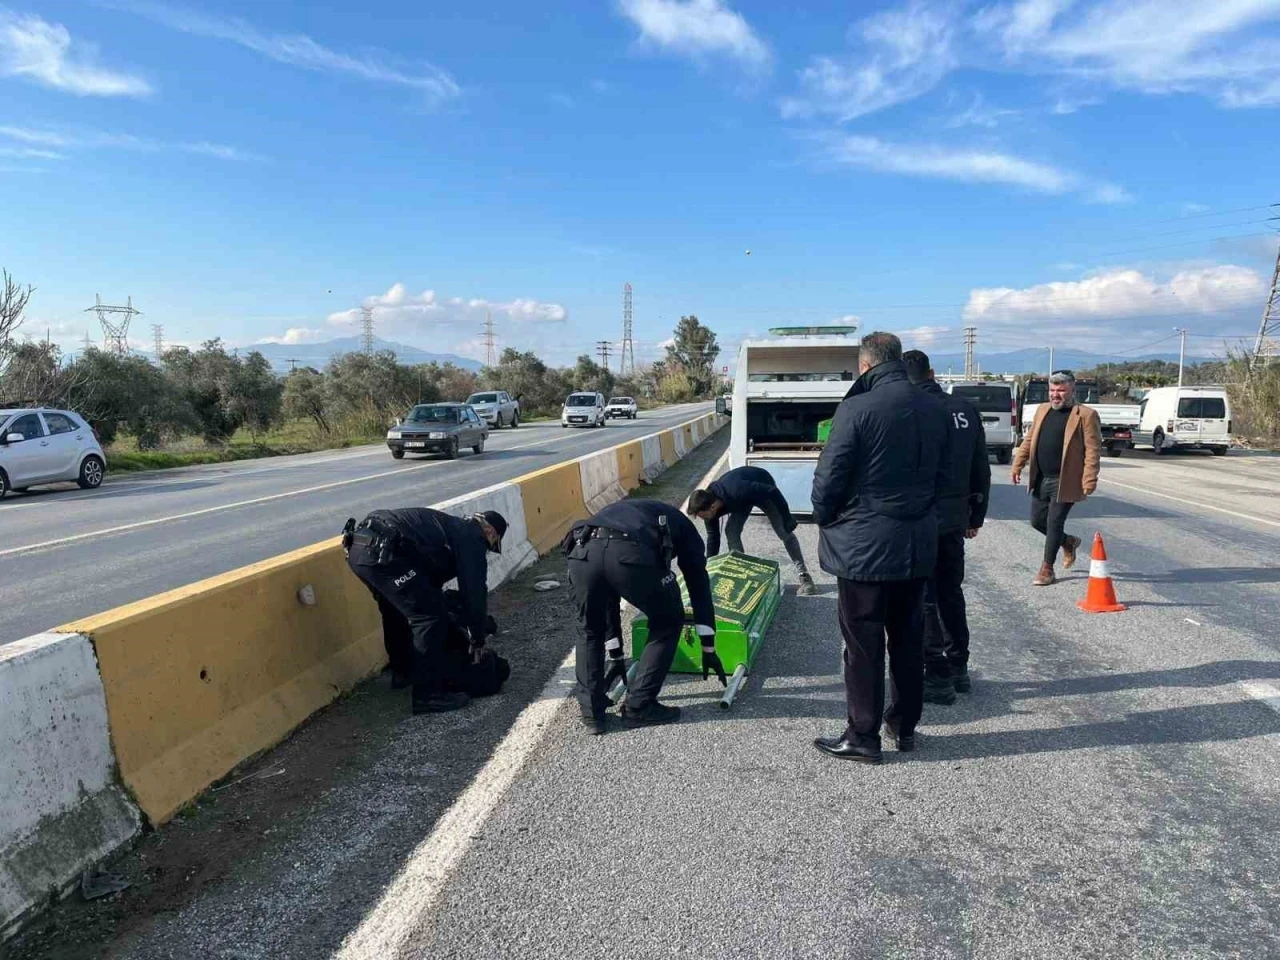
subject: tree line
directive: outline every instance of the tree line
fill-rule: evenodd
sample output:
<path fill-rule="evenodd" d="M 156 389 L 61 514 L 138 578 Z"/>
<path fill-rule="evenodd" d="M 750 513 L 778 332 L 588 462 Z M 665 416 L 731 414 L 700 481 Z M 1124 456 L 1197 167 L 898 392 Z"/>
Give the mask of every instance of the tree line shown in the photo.
<path fill-rule="evenodd" d="M 381 437 L 389 423 L 417 402 L 464 401 L 473 392 L 499 388 L 519 397 L 524 418 L 557 415 L 565 397 L 573 391 L 590 391 L 670 402 L 684 402 L 711 396 L 715 386 L 716 336 L 693 316 L 682 317 L 663 360 L 624 378 L 582 354 L 573 367 L 551 367 L 533 352 L 506 348 L 495 365 L 475 372 L 450 363 L 402 364 L 392 352 L 340 354 L 322 368 L 304 367 L 279 377 L 262 353 L 231 351 L 216 337 L 194 349 L 178 346 L 165 351 L 158 362 L 139 355 L 118 355 L 91 347 L 67 361 L 56 344 L 14 338 L 32 291 L 0 274 L 0 407 L 29 406 L 67 407 L 81 413 L 107 445 L 123 433 L 135 439 L 139 450 L 157 449 L 173 439 L 195 436 L 212 445 L 224 443 L 242 429 L 258 440 L 287 420 L 307 421 L 323 439 L 339 441 Z"/>

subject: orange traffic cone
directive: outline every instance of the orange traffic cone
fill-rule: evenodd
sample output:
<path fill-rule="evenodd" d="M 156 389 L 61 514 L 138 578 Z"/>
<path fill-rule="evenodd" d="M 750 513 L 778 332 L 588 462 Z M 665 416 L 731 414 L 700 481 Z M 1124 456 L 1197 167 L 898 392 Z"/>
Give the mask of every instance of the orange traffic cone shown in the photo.
<path fill-rule="evenodd" d="M 1127 610 L 1126 605 L 1118 602 L 1108 568 L 1105 547 L 1100 533 L 1095 533 L 1091 558 L 1089 582 L 1086 597 L 1078 603 L 1078 607 L 1085 612 L 1094 613 L 1120 612 Z"/>

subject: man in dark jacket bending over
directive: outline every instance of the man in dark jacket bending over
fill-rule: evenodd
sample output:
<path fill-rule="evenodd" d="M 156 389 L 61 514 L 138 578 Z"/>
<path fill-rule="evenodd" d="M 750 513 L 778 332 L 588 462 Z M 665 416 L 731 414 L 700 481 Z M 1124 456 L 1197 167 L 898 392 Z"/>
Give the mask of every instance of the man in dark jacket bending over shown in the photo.
<path fill-rule="evenodd" d="M 938 557 L 935 572 L 926 586 L 924 648 L 925 661 L 924 702 L 945 705 L 954 704 L 957 692 L 968 693 L 971 686 L 967 667 L 969 656 L 969 634 L 963 588 L 965 552 L 965 540 L 976 537 L 985 520 L 991 479 L 984 429 L 979 411 L 968 399 L 946 393 L 936 381 L 928 356 L 919 350 L 905 352 L 903 359 L 911 383 L 940 401 L 947 414 L 950 471 L 938 503 L 939 525 Z"/>
<path fill-rule="evenodd" d="M 815 746 L 828 755 L 867 763 L 881 764 L 880 723 L 902 752 L 915 748 L 915 728 L 922 712 L 924 588 L 935 566 L 938 534 L 937 502 L 948 475 L 946 414 L 941 404 L 909 383 L 898 337 L 876 332 L 861 339 L 858 380 L 837 409 L 829 438 L 816 467 L 812 493 L 813 515 L 820 528 L 820 564 L 838 578 L 840 627 L 845 641 L 844 674 L 849 722 L 841 737 L 815 739 Z M 885 711 L 884 668 L 887 636 L 892 703 Z"/>
<path fill-rule="evenodd" d="M 350 519 L 343 533 L 343 545 L 349 567 L 374 594 L 383 617 L 384 638 L 394 675 L 410 669 L 413 688 L 412 713 L 417 714 L 460 709 L 470 701 L 467 693 L 451 690 L 447 653 L 449 613 L 442 587 L 456 577 L 473 650 L 484 646 L 487 633 L 487 552 L 499 553 L 508 522 L 500 514 L 492 510 L 466 518 L 423 507 L 373 511 L 359 525 Z M 402 648 L 406 633 L 412 640 L 412 653 Z"/>
<path fill-rule="evenodd" d="M 703 519 L 706 531 L 706 556 L 711 557 L 720 553 L 720 519 L 728 514 L 725 533 L 730 551 L 744 553 L 741 536 L 745 524 L 753 508 L 759 508 L 768 519 L 791 559 L 799 580 L 798 593 L 809 596 L 817 592 L 806 565 L 795 530 L 798 524 L 792 516 L 785 497 L 778 488 L 771 474 L 759 467 L 743 466 L 729 471 L 706 488 L 695 490 L 688 500 L 688 514 Z"/>

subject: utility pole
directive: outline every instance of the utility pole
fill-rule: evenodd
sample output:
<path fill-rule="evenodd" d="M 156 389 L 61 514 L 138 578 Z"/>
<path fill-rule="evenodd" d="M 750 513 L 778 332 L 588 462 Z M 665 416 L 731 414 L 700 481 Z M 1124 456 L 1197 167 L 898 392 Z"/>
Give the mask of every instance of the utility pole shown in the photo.
<path fill-rule="evenodd" d="M 285 362 L 289 364 L 290 369 L 290 373 L 295 372 L 296 368 L 296 364 L 299 362 L 297 358 L 285 358 Z"/>
<path fill-rule="evenodd" d="M 103 331 L 105 350 L 120 355 L 128 355 L 128 328 L 133 317 L 142 315 L 140 310 L 133 308 L 130 296 L 125 306 L 103 304 L 100 295 L 96 295 L 95 305 L 83 311 L 96 313 Z M 117 321 L 115 317 L 123 318 Z"/>
<path fill-rule="evenodd" d="M 975 326 L 966 326 L 964 330 L 965 358 L 965 375 L 966 379 L 971 379 L 974 375 L 974 349 L 977 337 Z"/>
<path fill-rule="evenodd" d="M 1048 347 L 1049 357 L 1049 375 L 1052 376 L 1054 369 L 1054 364 L 1053 360 L 1054 356 L 1054 349 L 1053 345 Z"/>
<path fill-rule="evenodd" d="M 621 346 L 619 374 L 623 376 L 634 375 L 635 371 L 634 344 L 633 339 L 633 312 L 632 287 L 629 282 L 624 285 L 623 308 L 623 336 Z"/>
<path fill-rule="evenodd" d="M 157 324 L 151 325 L 154 341 L 154 353 L 157 365 L 162 362 L 164 350 L 163 341 L 163 325 Z"/>
<path fill-rule="evenodd" d="M 91 349 L 93 345 L 92 340 L 90 334 L 87 329 L 83 341 L 85 350 Z"/>
<path fill-rule="evenodd" d="M 1275 268 L 1268 298 L 1264 307 L 1260 329 L 1250 361 L 1250 371 L 1266 364 L 1280 354 L 1280 248 L 1278 248 Z"/>
<path fill-rule="evenodd" d="M 1178 367 L 1178 385 L 1180 388 L 1183 384 L 1183 376 L 1185 356 L 1185 351 L 1187 332 L 1186 328 L 1177 328 L 1174 330 L 1180 334 L 1180 351 Z"/>
<path fill-rule="evenodd" d="M 374 331 L 373 310 L 372 306 L 361 306 L 362 322 L 362 333 L 361 337 L 362 341 L 362 351 L 367 355 L 372 355 L 374 352 Z"/>
<path fill-rule="evenodd" d="M 609 357 L 611 345 L 609 341 L 602 340 L 597 342 L 597 351 L 601 357 L 601 365 L 605 371 L 609 371 Z"/>
<path fill-rule="evenodd" d="M 485 336 L 486 357 L 485 366 L 491 368 L 495 366 L 495 345 L 494 328 L 490 311 L 486 308 L 486 317 L 485 326 L 483 331 Z"/>

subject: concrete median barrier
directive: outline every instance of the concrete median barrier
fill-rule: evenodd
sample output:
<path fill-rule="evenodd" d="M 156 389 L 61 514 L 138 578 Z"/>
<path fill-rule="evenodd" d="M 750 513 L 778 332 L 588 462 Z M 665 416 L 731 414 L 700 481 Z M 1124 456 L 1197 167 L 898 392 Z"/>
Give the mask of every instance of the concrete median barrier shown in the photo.
<path fill-rule="evenodd" d="M 157 826 L 246 760 L 279 742 L 317 710 L 386 664 L 379 615 L 368 590 L 348 570 L 338 537 L 308 547 L 61 627 L 55 633 L 0 647 L 0 798 L 5 817 L 0 824 L 0 930 L 9 928 L 52 890 L 128 841 L 139 828 L 139 810 Z M 436 505 L 460 516 L 495 508 L 509 520 L 503 554 L 490 556 L 489 583 L 491 590 L 556 546 L 573 523 L 656 475 L 678 458 L 676 436 L 694 436 L 680 426 Z M 711 435 L 724 422 L 714 416 L 700 418 L 700 434 Z"/>
<path fill-rule="evenodd" d="M 74 883 L 83 871 L 131 840 L 140 829 L 140 814 L 118 783 L 108 732 L 107 705 L 90 641 L 84 636 L 43 634 L 0 647 L 0 812 L 0 934 Z"/>

